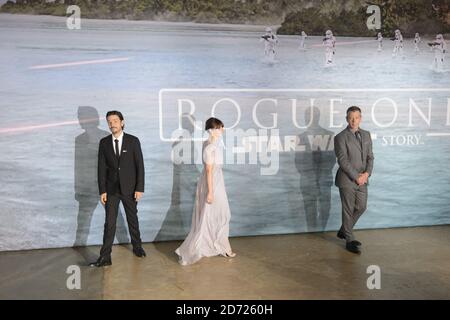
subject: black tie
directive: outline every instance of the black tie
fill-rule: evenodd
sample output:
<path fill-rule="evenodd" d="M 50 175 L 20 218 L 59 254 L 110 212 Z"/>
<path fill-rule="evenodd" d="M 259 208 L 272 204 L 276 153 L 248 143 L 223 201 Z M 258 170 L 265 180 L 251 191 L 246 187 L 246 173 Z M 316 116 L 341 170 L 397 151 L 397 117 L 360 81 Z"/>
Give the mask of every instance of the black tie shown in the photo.
<path fill-rule="evenodd" d="M 117 139 L 113 140 L 115 141 L 115 154 L 118 159 L 120 155 L 119 152 L 119 146 L 118 144 L 119 140 Z"/>

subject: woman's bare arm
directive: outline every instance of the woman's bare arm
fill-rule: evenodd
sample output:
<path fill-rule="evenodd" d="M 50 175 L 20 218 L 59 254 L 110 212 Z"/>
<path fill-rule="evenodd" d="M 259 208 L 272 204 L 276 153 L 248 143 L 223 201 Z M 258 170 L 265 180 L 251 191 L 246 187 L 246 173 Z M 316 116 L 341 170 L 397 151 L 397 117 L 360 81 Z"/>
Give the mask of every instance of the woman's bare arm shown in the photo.
<path fill-rule="evenodd" d="M 207 202 L 211 204 L 213 201 L 213 166 L 215 165 L 211 164 L 206 164 L 207 183 L 208 188 L 207 201 Z"/>

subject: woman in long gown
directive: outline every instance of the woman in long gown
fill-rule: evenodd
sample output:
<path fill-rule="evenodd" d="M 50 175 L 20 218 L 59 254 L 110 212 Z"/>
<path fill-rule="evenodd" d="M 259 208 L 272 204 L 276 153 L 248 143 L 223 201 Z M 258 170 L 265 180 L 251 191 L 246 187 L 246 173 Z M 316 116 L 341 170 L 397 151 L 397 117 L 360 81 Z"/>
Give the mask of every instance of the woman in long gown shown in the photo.
<path fill-rule="evenodd" d="M 234 257 L 236 254 L 232 252 L 228 238 L 229 234 L 230 210 L 224 182 L 222 169 L 223 161 L 223 151 L 221 142 L 221 138 L 224 128 L 223 122 L 216 118 L 211 118 L 206 121 L 205 128 L 209 133 L 209 139 L 204 142 L 202 151 L 204 168 L 198 180 L 192 220 L 191 229 L 187 237 L 181 245 L 174 251 L 179 257 L 179 263 L 182 265 L 187 265 L 195 263 L 203 257 L 209 257 L 219 255 L 226 257 Z"/>

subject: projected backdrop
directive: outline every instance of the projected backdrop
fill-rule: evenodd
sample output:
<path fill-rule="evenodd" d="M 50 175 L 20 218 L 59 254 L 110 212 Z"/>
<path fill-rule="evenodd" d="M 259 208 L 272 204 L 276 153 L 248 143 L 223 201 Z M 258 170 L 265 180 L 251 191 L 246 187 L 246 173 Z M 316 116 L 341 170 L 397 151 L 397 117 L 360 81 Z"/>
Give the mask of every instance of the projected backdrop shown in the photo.
<path fill-rule="evenodd" d="M 341 218 L 339 195 L 333 181 L 337 168 L 332 137 L 345 127 L 345 110 L 353 104 L 363 109 L 362 127 L 373 134 L 375 165 L 370 182 L 368 211 L 358 223 L 357 228 L 374 228 L 450 224 L 450 173 L 447 168 L 450 160 L 450 64 L 443 51 L 445 44 L 437 35 L 449 38 L 448 7 L 445 1 L 409 2 L 417 6 L 420 13 L 417 17 L 400 6 L 404 1 L 370 6 L 363 1 L 331 6 L 319 1 L 296 1 L 284 8 L 267 1 L 222 1 L 207 14 L 207 7 L 188 8 L 182 13 L 160 7 L 157 15 L 140 17 L 161 21 L 108 20 L 103 18 L 138 19 L 131 10 L 127 17 L 112 9 L 102 16 L 98 4 L 67 3 L 35 4 L 17 1 L 5 4 L 0 15 L 1 100 L 0 156 L 0 251 L 102 243 L 104 210 L 99 201 L 97 186 L 97 159 L 98 141 L 109 133 L 105 118 L 106 111 L 117 109 L 124 114 L 127 132 L 140 138 L 143 149 L 146 173 L 146 191 L 138 207 L 143 242 L 183 239 L 190 227 L 196 182 L 201 169 L 201 149 L 204 121 L 213 114 L 226 125 L 224 175 L 232 216 L 230 231 L 233 236 L 338 230 Z M 119 216 L 117 242 L 129 242 L 124 216 Z M 79 4 L 81 21 L 73 10 L 65 17 L 68 4 Z M 334 34 L 335 46 L 324 36 L 328 28 Z M 34 12 L 64 16 L 26 15 L 34 6 Z M 400 30 L 403 41 L 393 35 L 396 29 Z"/>

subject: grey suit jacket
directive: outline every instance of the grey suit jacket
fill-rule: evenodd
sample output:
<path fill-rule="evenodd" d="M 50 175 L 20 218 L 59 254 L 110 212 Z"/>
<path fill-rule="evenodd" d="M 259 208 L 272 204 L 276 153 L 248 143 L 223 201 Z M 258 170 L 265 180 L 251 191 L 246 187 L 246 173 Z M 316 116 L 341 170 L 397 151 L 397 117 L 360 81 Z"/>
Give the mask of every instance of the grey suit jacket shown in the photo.
<path fill-rule="evenodd" d="M 374 158 L 372 148 L 372 142 L 370 132 L 362 129 L 360 129 L 362 141 L 362 153 L 360 144 L 355 135 L 351 131 L 349 127 L 348 127 L 334 137 L 334 148 L 339 168 L 336 175 L 335 181 L 335 185 L 340 188 L 357 188 L 358 186 L 356 182 L 359 174 L 364 172 L 368 172 L 369 176 L 372 174 Z"/>

